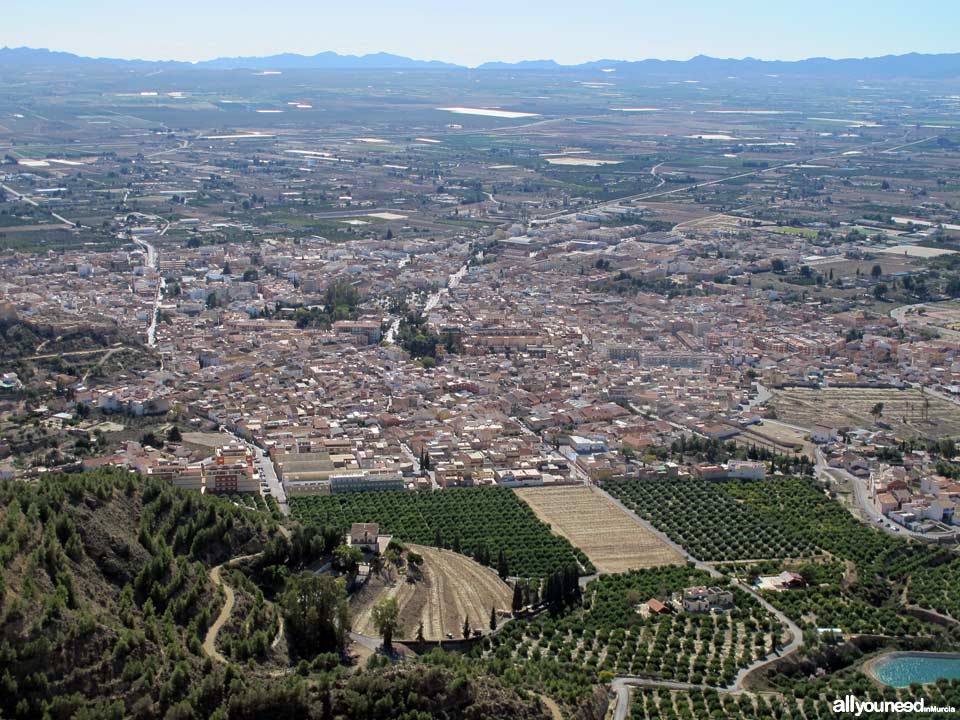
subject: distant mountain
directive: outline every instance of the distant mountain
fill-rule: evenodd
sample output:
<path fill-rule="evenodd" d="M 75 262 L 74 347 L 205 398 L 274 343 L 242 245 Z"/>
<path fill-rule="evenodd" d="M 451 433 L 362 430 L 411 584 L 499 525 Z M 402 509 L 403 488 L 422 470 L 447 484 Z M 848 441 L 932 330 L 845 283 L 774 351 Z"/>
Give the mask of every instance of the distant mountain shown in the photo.
<path fill-rule="evenodd" d="M 341 55 L 332 51 L 328 51 L 309 56 L 288 53 L 263 57 L 247 57 L 223 58 L 197 63 L 193 66 L 198 68 L 271 70 L 296 69 L 461 69 L 462 66 L 439 61 L 422 61 L 387 53 L 378 53 L 359 56 L 353 55 Z"/>
<path fill-rule="evenodd" d="M 579 66 L 564 66 L 559 64 L 553 60 L 526 60 L 514 63 L 500 62 L 497 61 L 484 63 L 476 68 L 480 70 L 496 70 L 507 69 L 511 70 L 515 69 L 524 70 L 547 70 L 564 69 L 564 67 L 581 67 Z"/>
<path fill-rule="evenodd" d="M 221 58 L 195 63 L 172 61 L 127 60 L 108 58 L 91 58 L 64 52 L 27 48 L 5 48 L 0 48 L 0 67 L 56 67 L 104 65 L 143 68 L 163 67 L 172 69 L 253 70 L 334 69 L 374 70 L 387 69 L 466 69 L 462 66 L 439 61 L 423 61 L 386 53 L 378 53 L 359 56 L 353 55 L 342 55 L 329 51 L 310 56 L 288 53 L 262 57 L 243 57 Z"/>
<path fill-rule="evenodd" d="M 571 65 L 562 65 L 551 59 L 526 60 L 513 63 L 496 61 L 485 63 L 474 69 L 481 71 L 527 71 L 550 72 L 606 70 L 632 74 L 641 74 L 689 79 L 696 78 L 753 77 L 768 75 L 805 76 L 836 80 L 899 78 L 960 78 L 960 53 L 944 54 L 909 54 L 866 58 L 835 59 L 819 57 L 796 61 L 762 60 L 753 58 L 723 59 L 700 55 L 684 61 L 649 59 L 635 61 L 606 59 Z M 309 56 L 289 53 L 260 57 L 239 57 L 221 58 L 197 63 L 91 58 L 43 49 L 19 48 L 1 48 L 0 53 L 0 68 L 26 68 L 113 67 L 141 69 L 270 70 L 470 70 L 465 66 L 434 60 L 418 60 L 394 54 L 343 55 L 329 51 Z"/>
<path fill-rule="evenodd" d="M 151 61 L 102 58 L 90 58 L 66 52 L 55 51 L 22 47 L 16 48 L 2 47 L 0 51 L 0 67 L 68 67 L 106 65 L 115 65 L 133 67 L 175 66 L 188 66 L 191 64 L 172 61 Z"/>

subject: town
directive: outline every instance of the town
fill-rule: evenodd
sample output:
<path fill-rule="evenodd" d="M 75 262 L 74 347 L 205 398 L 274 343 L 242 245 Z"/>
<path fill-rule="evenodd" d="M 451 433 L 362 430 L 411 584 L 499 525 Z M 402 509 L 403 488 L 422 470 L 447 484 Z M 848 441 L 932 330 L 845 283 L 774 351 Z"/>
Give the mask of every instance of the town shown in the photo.
<path fill-rule="evenodd" d="M 423 717 L 823 718 L 833 698 L 868 687 L 903 700 L 914 682 L 943 703 L 957 698 L 960 616 L 960 129 L 956 80 L 922 76 L 859 79 L 707 74 L 696 80 L 613 67 L 575 69 L 231 70 L 173 65 L 157 72 L 95 65 L 67 88 L 40 61 L 23 66 L 23 87 L 0 61 L 0 425 L 1 551 L 12 569 L 0 584 L 0 619 L 26 659 L 57 618 L 72 618 L 119 659 L 96 676 L 116 686 L 123 717 L 213 717 L 213 707 L 186 674 L 242 683 L 221 699 L 281 715 L 293 707 L 348 707 L 358 696 L 376 696 L 363 717 L 392 717 L 372 686 L 391 681 Z M 76 680 L 10 670 L 18 716 L 43 716 L 45 688 L 94 696 Z M 487 709 L 477 715 L 445 714 L 444 702 L 425 667 Z M 950 665 L 931 678 L 895 676 L 901 656 Z M 27 601 L 51 598 L 35 628 L 24 614 Z M 142 674 L 157 673 L 163 692 L 133 690 Z"/>

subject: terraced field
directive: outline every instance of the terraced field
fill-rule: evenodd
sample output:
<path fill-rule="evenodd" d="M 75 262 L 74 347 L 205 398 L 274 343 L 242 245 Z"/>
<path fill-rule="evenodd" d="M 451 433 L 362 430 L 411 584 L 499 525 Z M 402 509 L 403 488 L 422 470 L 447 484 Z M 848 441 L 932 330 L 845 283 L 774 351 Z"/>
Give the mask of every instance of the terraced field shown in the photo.
<path fill-rule="evenodd" d="M 423 556 L 422 577 L 414 582 L 401 573 L 392 583 L 384 583 L 371 579 L 371 592 L 363 592 L 352 604 L 354 631 L 367 636 L 377 636 L 372 619 L 372 609 L 382 598 L 395 597 L 399 603 L 401 627 L 399 637 L 411 639 L 416 637 L 419 624 L 423 623 L 423 635 L 426 640 L 443 640 L 449 635 L 460 639 L 465 618 L 469 619 L 471 629 L 488 629 L 491 609 L 495 608 L 499 614 L 511 611 L 512 589 L 499 578 L 495 572 L 458 553 L 419 545 L 408 545 L 409 549 Z"/>

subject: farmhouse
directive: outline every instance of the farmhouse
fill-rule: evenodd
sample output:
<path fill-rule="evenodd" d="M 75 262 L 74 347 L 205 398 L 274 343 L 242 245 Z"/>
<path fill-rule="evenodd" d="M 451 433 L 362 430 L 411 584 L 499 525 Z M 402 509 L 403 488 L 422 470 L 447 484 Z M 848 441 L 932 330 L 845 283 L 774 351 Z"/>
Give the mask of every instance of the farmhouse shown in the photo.
<path fill-rule="evenodd" d="M 646 602 L 646 607 L 648 614 L 659 614 L 657 615 L 668 614 L 671 612 L 670 607 L 656 599 L 651 599 Z"/>
<path fill-rule="evenodd" d="M 376 554 L 382 554 L 386 549 L 392 539 L 392 536 L 380 534 L 378 523 L 353 523 L 346 538 L 348 545 L 358 547 L 362 550 Z"/>
<path fill-rule="evenodd" d="M 717 587 L 695 586 L 674 594 L 672 600 L 673 604 L 677 609 L 685 612 L 700 613 L 709 612 L 714 609 L 727 610 L 733 607 L 734 601 L 732 592 Z"/>
<path fill-rule="evenodd" d="M 811 433 L 811 438 L 814 443 L 821 444 L 826 444 L 837 440 L 838 436 L 836 428 L 821 424 L 816 424 Z"/>
<path fill-rule="evenodd" d="M 788 571 L 784 571 L 779 574 L 774 576 L 761 576 L 757 579 L 756 586 L 757 590 L 766 590 L 780 592 L 792 589 L 798 589 L 806 587 L 807 583 L 803 577 L 796 573 Z"/>

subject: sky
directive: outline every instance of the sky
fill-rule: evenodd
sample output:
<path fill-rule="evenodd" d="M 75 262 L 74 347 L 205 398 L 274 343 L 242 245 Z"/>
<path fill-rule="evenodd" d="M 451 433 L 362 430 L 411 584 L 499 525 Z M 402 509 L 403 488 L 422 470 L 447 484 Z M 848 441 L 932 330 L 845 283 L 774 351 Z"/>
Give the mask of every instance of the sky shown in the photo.
<path fill-rule="evenodd" d="M 194 61 L 226 56 L 260 56 L 286 52 L 310 54 L 328 50 L 352 54 L 390 52 L 420 59 L 436 59 L 473 66 L 491 60 L 555 59 L 565 65 L 599 59 L 686 59 L 699 54 L 724 57 L 796 60 L 808 57 L 858 57 L 915 52 L 960 52 L 960 3 L 956 0 L 695 0 L 474 0 L 470 2 L 430 0 L 177 0 L 0 0 L 0 47 L 39 47 L 91 56 Z"/>

